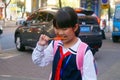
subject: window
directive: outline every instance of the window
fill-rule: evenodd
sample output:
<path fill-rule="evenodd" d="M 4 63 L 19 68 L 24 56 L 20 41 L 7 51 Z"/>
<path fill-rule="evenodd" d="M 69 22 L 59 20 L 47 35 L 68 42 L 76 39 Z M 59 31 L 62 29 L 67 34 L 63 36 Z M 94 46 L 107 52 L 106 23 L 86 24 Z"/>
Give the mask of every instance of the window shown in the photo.
<path fill-rule="evenodd" d="M 115 13 L 115 17 L 116 19 L 120 19 L 120 7 L 117 7 Z"/>

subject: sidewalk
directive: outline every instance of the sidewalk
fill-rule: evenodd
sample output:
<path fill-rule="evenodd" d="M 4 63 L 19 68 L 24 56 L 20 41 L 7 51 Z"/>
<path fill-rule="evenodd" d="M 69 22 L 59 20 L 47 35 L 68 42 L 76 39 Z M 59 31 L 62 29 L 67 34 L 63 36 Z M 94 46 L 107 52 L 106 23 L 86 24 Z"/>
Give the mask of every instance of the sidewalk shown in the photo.
<path fill-rule="evenodd" d="M 0 20 L 0 25 L 4 26 L 3 27 L 3 28 L 8 27 L 16 27 L 17 25 L 16 26 L 16 21 L 10 20 L 12 21 L 9 20 L 5 21 L 5 24 L 4 21 Z"/>

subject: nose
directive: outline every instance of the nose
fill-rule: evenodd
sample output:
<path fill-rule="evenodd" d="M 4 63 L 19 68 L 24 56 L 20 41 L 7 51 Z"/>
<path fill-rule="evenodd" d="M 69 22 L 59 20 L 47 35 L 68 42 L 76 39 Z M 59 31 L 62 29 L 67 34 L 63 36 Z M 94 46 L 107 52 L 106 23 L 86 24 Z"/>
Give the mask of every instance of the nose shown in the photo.
<path fill-rule="evenodd" d="M 57 29 L 56 32 L 57 35 L 62 35 L 63 34 L 63 30 L 59 29 Z"/>

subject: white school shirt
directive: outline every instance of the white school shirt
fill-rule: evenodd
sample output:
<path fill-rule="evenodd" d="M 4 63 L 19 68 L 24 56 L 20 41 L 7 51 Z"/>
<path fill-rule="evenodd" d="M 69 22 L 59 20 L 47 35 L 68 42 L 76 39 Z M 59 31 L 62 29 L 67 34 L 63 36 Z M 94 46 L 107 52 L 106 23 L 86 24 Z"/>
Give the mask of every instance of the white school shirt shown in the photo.
<path fill-rule="evenodd" d="M 42 46 L 38 45 L 38 42 L 37 44 L 34 50 L 33 49 L 32 58 L 33 62 L 39 66 L 43 67 L 48 65 L 49 64 L 53 61 L 54 54 L 53 53 L 53 40 L 48 46 L 46 45 L 47 46 Z M 87 50 L 87 52 L 85 53 L 83 65 L 83 69 L 82 80 L 97 80 L 97 77 L 94 64 L 94 58 L 92 53 L 91 50 Z M 70 48 L 75 51 L 77 52 L 77 48 L 81 42 L 81 41 L 78 37 L 78 41 L 71 47 Z M 71 51 L 68 47 L 67 49 L 63 47 L 63 53 L 67 53 L 65 52 L 70 51 L 71 52 Z M 74 54 L 77 54 L 73 52 L 72 52 Z"/>

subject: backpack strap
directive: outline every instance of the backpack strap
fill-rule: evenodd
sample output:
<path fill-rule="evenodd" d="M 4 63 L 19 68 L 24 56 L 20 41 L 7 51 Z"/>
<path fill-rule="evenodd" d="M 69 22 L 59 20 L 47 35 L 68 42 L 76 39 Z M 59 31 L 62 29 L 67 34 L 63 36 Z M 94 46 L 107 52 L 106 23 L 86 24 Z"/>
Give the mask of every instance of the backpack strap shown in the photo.
<path fill-rule="evenodd" d="M 61 41 L 57 40 L 55 41 L 53 41 L 53 52 L 54 56 L 58 47 L 58 43 Z M 50 80 L 52 76 L 52 72 L 51 71 L 49 78 L 49 80 Z"/>
<path fill-rule="evenodd" d="M 82 71 L 81 72 L 82 75 L 83 73 L 83 62 L 85 53 L 88 46 L 86 43 L 83 42 L 82 41 L 78 47 L 76 57 L 76 61 L 78 70 Z"/>
<path fill-rule="evenodd" d="M 53 54 L 55 54 L 58 47 L 58 43 L 61 41 L 57 40 L 53 42 Z"/>

